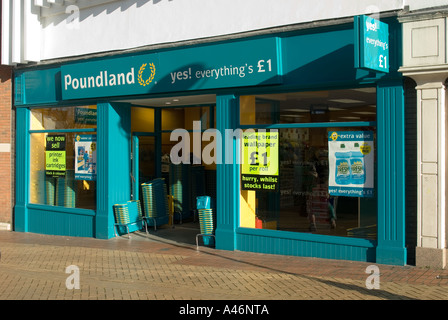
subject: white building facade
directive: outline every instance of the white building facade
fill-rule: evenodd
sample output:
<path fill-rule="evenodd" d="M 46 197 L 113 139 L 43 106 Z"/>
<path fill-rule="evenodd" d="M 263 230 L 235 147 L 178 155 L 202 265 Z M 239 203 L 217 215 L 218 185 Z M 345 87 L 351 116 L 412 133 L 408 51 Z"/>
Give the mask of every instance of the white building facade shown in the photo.
<path fill-rule="evenodd" d="M 262 31 L 270 28 L 287 27 L 293 25 L 334 19 L 381 11 L 384 12 L 403 9 L 403 1 L 345 1 L 338 3 L 331 1 L 320 1 L 311 5 L 306 1 L 285 0 L 278 3 L 267 1 L 213 1 L 195 0 L 187 3 L 173 0 L 147 1 L 94 0 L 58 1 L 3 1 L 4 40 L 2 45 L 4 64 L 40 61 L 139 48 L 147 46 L 173 45 L 183 41 L 199 41 L 221 36 L 226 37 L 247 32 Z"/>

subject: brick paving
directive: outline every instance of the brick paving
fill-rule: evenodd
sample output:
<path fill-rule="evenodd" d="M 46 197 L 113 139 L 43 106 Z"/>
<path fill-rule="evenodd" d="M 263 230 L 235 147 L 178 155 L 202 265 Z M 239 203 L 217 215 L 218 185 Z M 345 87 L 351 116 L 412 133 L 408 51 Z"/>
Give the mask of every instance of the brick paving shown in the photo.
<path fill-rule="evenodd" d="M 448 270 L 421 268 L 410 266 L 391 266 L 374 264 L 379 268 L 379 288 L 368 289 L 365 282 L 369 276 L 365 269 L 373 263 L 297 257 L 219 250 L 201 246 L 198 252 L 194 244 L 171 241 L 166 241 L 154 232 L 149 236 L 144 233 L 133 235 L 131 239 L 117 238 L 106 240 L 42 235 L 9 231 L 0 231 L 0 300 L 200 300 L 239 301 L 294 300 L 448 300 Z M 79 271 L 79 289 L 69 289 L 65 283 L 74 273 L 66 273 L 66 267 L 75 265 Z"/>

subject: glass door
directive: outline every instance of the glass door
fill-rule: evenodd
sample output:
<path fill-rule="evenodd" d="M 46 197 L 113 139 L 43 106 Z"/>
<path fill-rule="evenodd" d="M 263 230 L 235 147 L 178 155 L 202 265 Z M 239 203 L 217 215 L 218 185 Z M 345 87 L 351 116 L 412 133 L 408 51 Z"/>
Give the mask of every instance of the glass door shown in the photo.
<path fill-rule="evenodd" d="M 151 133 L 133 134 L 133 157 L 132 161 L 133 165 L 131 177 L 132 179 L 132 191 L 133 199 L 136 200 L 141 199 L 141 191 L 140 184 L 153 180 L 158 176 L 157 163 L 157 142 L 155 134 Z"/>

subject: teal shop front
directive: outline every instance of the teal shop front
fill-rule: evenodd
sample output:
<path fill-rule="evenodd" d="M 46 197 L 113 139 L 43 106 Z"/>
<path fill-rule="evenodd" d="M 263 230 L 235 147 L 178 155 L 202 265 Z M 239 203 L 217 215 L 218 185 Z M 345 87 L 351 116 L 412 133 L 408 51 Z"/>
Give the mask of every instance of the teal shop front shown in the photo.
<path fill-rule="evenodd" d="M 192 170 L 204 170 L 213 176 L 201 193 L 212 194 L 216 214 L 215 233 L 217 249 L 364 261 L 401 265 L 406 263 L 405 228 L 405 143 L 403 78 L 397 71 L 400 64 L 401 31 L 398 23 L 392 18 L 386 21 L 389 33 L 387 58 L 388 72 L 357 68 L 359 38 L 354 23 L 349 23 L 205 44 L 133 53 L 113 54 L 68 62 L 16 68 L 15 72 L 16 144 L 16 199 L 14 215 L 15 231 L 108 239 L 115 236 L 114 204 L 143 198 L 140 185 L 149 180 L 161 178 L 168 182 L 173 172 L 186 165 Z M 251 131 L 257 134 L 257 148 L 269 141 L 271 161 L 263 166 L 263 151 L 256 149 L 257 160 L 249 168 L 241 164 L 241 155 L 250 149 L 238 132 Z M 338 176 L 340 168 L 337 148 L 344 148 L 358 161 L 349 169 L 359 174 L 343 186 Z M 191 137 L 178 162 L 170 152 L 179 146 L 179 139 L 170 139 L 177 128 Z M 193 188 L 194 179 L 183 181 L 182 192 Z M 267 141 L 265 131 L 274 132 Z M 211 134 L 216 144 L 210 149 Z M 167 194 L 175 192 L 168 186 Z"/>

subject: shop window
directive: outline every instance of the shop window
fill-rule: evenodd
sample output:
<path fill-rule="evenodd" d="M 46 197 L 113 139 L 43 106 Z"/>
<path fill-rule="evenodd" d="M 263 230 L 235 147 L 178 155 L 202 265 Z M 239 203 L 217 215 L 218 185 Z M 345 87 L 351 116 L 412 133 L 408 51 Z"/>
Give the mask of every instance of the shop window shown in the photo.
<path fill-rule="evenodd" d="M 97 112 L 96 104 L 89 106 L 64 107 L 32 109 L 31 112 L 31 130 L 46 130 L 69 129 L 96 128 Z"/>
<path fill-rule="evenodd" d="M 30 202 L 34 204 L 40 204 L 73 208 L 96 209 L 96 107 L 73 107 L 49 109 L 32 109 L 30 139 L 31 144 L 30 157 L 30 175 Z"/>
<path fill-rule="evenodd" d="M 376 239 L 377 207 L 375 187 L 376 157 L 376 96 L 375 89 L 367 89 L 330 91 L 309 93 L 292 93 L 241 97 L 240 117 L 243 130 L 257 133 L 255 141 L 260 145 L 277 145 L 278 148 L 263 154 L 261 149 L 243 149 L 250 145 L 250 134 L 245 135 L 248 139 L 241 142 L 243 161 L 251 162 L 254 158 L 245 159 L 244 155 L 255 151 L 257 158 L 252 167 L 241 164 L 240 227 L 281 230 L 338 236 Z M 269 174 L 254 169 L 268 154 Z M 270 127 L 256 125 L 267 123 L 268 113 L 270 118 Z M 345 176 L 339 175 L 344 168 L 348 169 Z M 267 101 L 271 107 L 266 109 Z M 262 107 L 258 108 L 259 100 Z M 276 153 L 275 158 L 270 152 Z"/>
<path fill-rule="evenodd" d="M 155 121 L 154 115 L 155 113 L 153 108 L 136 107 L 132 107 L 131 111 L 131 115 L 132 131 L 135 132 L 154 132 L 154 119 Z"/>
<path fill-rule="evenodd" d="M 202 131 L 214 127 L 214 124 L 210 125 L 211 121 L 216 121 L 210 117 L 215 115 L 215 106 L 189 106 L 187 107 L 165 108 L 161 111 L 162 124 L 161 147 L 162 155 L 168 159 L 173 146 L 177 144 L 177 140 L 172 140 L 171 135 L 172 131 L 178 129 L 184 130 L 189 133 L 188 137 L 190 144 L 187 148 L 190 154 L 190 163 L 193 164 L 201 163 L 201 153 L 205 146 L 209 143 L 208 141 L 204 142 L 200 136 L 197 142 L 192 132 L 198 129 Z M 214 165 L 204 165 L 208 168 L 216 170 Z"/>
<path fill-rule="evenodd" d="M 240 98 L 240 120 L 241 125 L 250 125 L 298 123 L 341 122 L 376 121 L 376 88 L 361 88 L 359 89 L 335 90 L 325 91 L 274 94 L 251 96 L 245 96 Z"/>
<path fill-rule="evenodd" d="M 201 129 L 206 129 L 210 127 L 210 113 L 211 109 L 210 106 L 197 106 L 193 107 L 166 108 L 162 109 L 162 130 L 174 130 L 180 128 L 188 130 L 193 130 L 193 122 L 197 121 L 201 122 Z"/>

